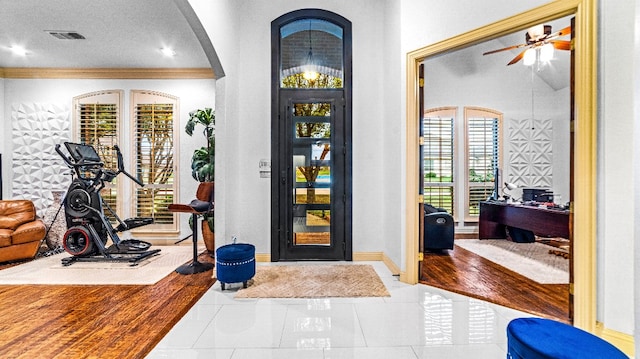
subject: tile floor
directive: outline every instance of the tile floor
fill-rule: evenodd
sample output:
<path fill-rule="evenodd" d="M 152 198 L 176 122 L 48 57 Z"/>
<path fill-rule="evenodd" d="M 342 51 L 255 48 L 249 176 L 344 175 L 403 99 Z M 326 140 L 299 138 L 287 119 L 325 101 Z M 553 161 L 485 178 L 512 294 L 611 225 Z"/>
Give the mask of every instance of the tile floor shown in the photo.
<path fill-rule="evenodd" d="M 398 281 L 382 262 L 348 262 L 355 264 L 372 264 L 390 292 L 391 297 L 365 298 L 274 299 L 234 299 L 234 293 L 242 284 L 232 284 L 223 293 L 217 282 L 151 352 L 147 358 L 211 358 L 222 359 L 269 358 L 316 358 L 320 359 L 361 358 L 425 359 L 430 358 L 506 358 L 506 326 L 511 319 L 531 315 L 503 307 L 424 285 L 408 285 Z M 257 265 L 284 265 L 280 263 L 260 263 Z"/>

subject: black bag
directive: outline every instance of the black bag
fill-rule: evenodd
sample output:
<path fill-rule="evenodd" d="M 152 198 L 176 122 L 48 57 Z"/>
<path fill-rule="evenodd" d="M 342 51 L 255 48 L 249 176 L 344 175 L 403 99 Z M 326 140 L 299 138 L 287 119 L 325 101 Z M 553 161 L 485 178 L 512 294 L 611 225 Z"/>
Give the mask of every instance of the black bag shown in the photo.
<path fill-rule="evenodd" d="M 513 242 L 520 243 L 531 243 L 535 242 L 535 234 L 531 231 L 518 228 L 509 226 L 507 226 L 507 231 Z"/>

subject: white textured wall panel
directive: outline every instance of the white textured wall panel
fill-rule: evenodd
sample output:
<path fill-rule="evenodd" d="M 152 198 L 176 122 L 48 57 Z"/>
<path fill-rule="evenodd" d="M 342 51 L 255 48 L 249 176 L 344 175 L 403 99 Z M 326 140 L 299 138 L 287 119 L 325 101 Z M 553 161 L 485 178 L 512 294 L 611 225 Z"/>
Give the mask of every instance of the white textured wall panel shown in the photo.
<path fill-rule="evenodd" d="M 12 153 L 13 157 L 12 168 L 12 198 L 21 198 L 28 199 L 33 201 L 40 215 L 53 201 L 52 191 L 65 191 L 70 181 L 69 170 L 55 150 L 55 145 L 70 140 L 71 130 L 71 122 L 69 106 L 63 104 L 43 103 L 23 103 L 12 105 L 11 113 L 12 123 Z"/>

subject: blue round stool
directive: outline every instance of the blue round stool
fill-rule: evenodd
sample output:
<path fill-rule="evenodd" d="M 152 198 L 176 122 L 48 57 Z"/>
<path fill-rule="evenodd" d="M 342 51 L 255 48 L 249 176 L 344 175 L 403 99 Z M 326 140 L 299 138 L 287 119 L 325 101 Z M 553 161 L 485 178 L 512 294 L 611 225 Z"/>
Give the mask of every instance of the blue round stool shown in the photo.
<path fill-rule="evenodd" d="M 242 282 L 245 289 L 247 286 L 247 281 L 252 278 L 255 274 L 256 267 L 255 262 L 255 245 L 240 243 L 226 245 L 219 247 L 216 251 L 216 271 L 217 279 L 221 284 L 221 289 L 225 291 L 225 284 L 232 283 Z"/>
<path fill-rule="evenodd" d="M 578 328 L 559 322 L 547 319 L 537 318 L 519 318 L 511 321 L 507 327 L 508 350 L 507 359 L 585 359 L 629 359 L 624 353 L 609 343 L 598 337 Z"/>

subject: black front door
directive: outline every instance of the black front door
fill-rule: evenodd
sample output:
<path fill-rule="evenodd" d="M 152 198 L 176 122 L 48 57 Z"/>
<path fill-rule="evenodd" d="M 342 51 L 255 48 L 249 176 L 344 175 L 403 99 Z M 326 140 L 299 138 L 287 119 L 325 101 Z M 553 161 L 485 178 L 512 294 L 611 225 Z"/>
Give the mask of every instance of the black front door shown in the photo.
<path fill-rule="evenodd" d="M 278 153 L 273 164 L 273 181 L 277 188 L 277 196 L 274 200 L 273 222 L 276 227 L 273 234 L 277 236 L 277 257 L 272 255 L 272 260 L 351 260 L 351 241 L 347 234 L 347 227 L 350 223 L 350 211 L 346 210 L 348 174 L 346 166 L 347 146 L 348 140 L 345 136 L 345 111 L 343 89 L 280 89 L 279 114 L 278 138 Z"/>

